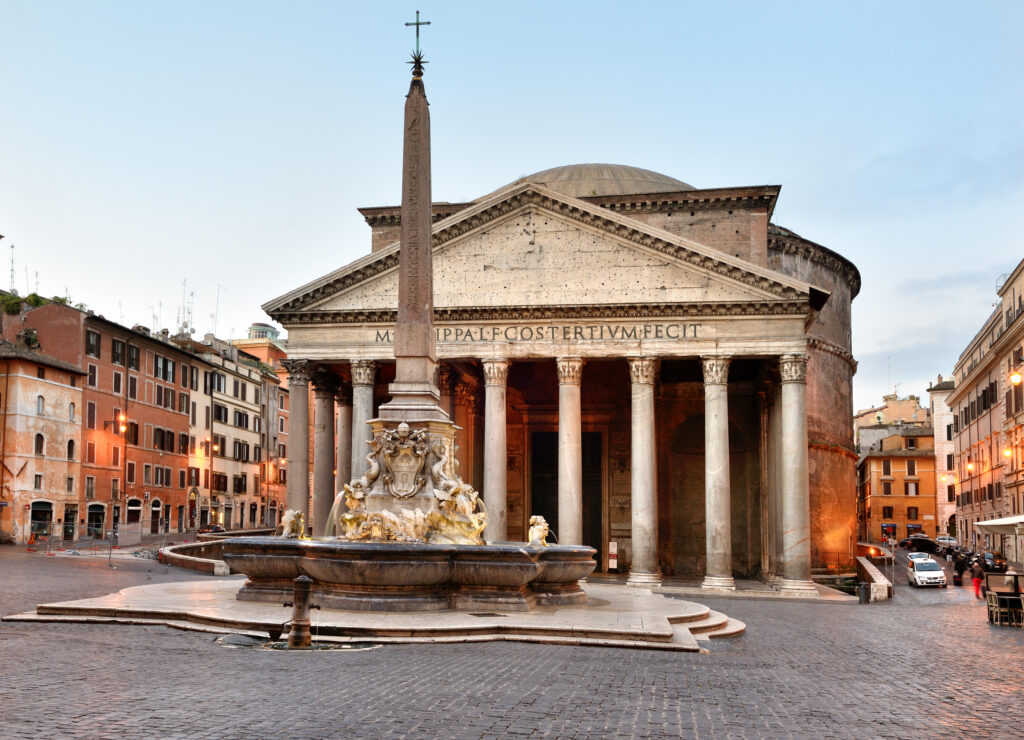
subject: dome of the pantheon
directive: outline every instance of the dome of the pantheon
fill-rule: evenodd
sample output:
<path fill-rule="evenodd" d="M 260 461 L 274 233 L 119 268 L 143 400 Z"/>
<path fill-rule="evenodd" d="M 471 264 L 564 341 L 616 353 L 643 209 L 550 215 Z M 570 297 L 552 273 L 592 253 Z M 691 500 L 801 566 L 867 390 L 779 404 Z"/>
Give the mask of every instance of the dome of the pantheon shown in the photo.
<path fill-rule="evenodd" d="M 542 184 L 555 191 L 573 197 L 620 195 L 695 190 L 693 186 L 663 174 L 641 168 L 624 165 L 592 163 L 561 166 L 541 171 L 525 177 L 520 180 Z"/>

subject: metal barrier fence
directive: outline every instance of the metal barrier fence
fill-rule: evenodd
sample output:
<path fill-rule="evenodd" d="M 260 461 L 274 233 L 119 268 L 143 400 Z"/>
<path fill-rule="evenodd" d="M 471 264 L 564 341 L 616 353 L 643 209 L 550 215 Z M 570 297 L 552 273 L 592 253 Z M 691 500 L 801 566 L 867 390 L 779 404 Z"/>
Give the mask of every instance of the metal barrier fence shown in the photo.
<path fill-rule="evenodd" d="M 855 572 L 856 568 L 855 560 L 852 554 L 845 552 L 817 552 L 812 557 L 812 572 L 825 574 L 836 575 Z"/>

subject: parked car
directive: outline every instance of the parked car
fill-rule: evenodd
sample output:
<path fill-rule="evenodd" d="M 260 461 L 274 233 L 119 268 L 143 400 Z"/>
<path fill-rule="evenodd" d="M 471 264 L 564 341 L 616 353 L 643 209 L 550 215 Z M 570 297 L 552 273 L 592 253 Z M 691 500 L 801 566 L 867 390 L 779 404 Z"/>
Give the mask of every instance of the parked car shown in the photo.
<path fill-rule="evenodd" d="M 1008 567 L 1007 562 L 1001 554 L 985 551 L 975 556 L 981 562 L 983 569 L 987 572 L 1005 573 Z"/>
<path fill-rule="evenodd" d="M 908 566 L 908 584 L 915 587 L 928 586 L 939 586 L 946 589 L 947 585 L 945 573 L 941 565 L 936 561 L 930 558 L 921 558 L 911 560 Z"/>
<path fill-rule="evenodd" d="M 912 536 L 909 541 L 906 549 L 916 552 L 937 553 L 940 549 L 940 545 L 935 541 L 925 536 Z"/>
<path fill-rule="evenodd" d="M 198 531 L 199 534 L 210 533 L 222 533 L 226 531 L 226 530 L 222 525 L 218 524 L 208 524 L 199 528 Z"/>
<path fill-rule="evenodd" d="M 957 542 L 956 538 L 949 535 L 940 535 L 935 538 L 935 540 L 939 545 L 947 548 L 956 546 Z"/>

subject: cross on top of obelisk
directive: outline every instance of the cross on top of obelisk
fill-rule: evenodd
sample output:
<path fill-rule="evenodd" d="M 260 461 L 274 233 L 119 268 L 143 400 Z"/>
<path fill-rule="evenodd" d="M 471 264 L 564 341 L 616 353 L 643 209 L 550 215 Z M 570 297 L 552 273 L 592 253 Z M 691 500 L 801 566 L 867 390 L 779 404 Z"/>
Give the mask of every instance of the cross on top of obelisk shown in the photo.
<path fill-rule="evenodd" d="M 423 58 L 423 54 L 420 48 L 419 39 L 420 26 L 431 25 L 429 21 L 420 21 L 420 11 L 416 10 L 416 22 L 406 22 L 405 26 L 414 26 L 416 31 L 416 48 L 412 55 L 412 62 L 407 62 L 413 65 L 412 75 L 416 78 L 422 77 L 423 71 L 422 65 L 427 63 Z"/>

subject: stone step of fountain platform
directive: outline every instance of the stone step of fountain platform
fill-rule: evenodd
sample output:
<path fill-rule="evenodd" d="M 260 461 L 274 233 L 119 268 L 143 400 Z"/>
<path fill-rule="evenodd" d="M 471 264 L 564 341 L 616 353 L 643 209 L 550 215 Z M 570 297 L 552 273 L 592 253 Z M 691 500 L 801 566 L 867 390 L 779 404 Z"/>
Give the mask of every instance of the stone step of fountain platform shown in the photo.
<path fill-rule="evenodd" d="M 699 603 L 663 596 L 640 589 L 588 584 L 588 605 L 538 607 L 530 612 L 472 612 L 452 610 L 440 612 L 398 613 L 356 612 L 325 609 L 310 614 L 316 639 L 334 641 L 367 641 L 391 643 L 440 643 L 502 641 L 532 642 L 546 644 L 607 646 L 696 652 L 703 649 L 697 641 L 742 634 L 745 625 Z M 133 587 L 108 596 L 39 606 L 35 613 L 4 618 L 11 621 L 70 621 L 117 624 L 162 624 L 176 628 L 215 632 L 238 632 L 257 635 L 285 629 L 292 611 L 272 603 L 240 601 L 235 596 L 243 580 L 233 578 L 222 581 L 187 582 Z"/>

